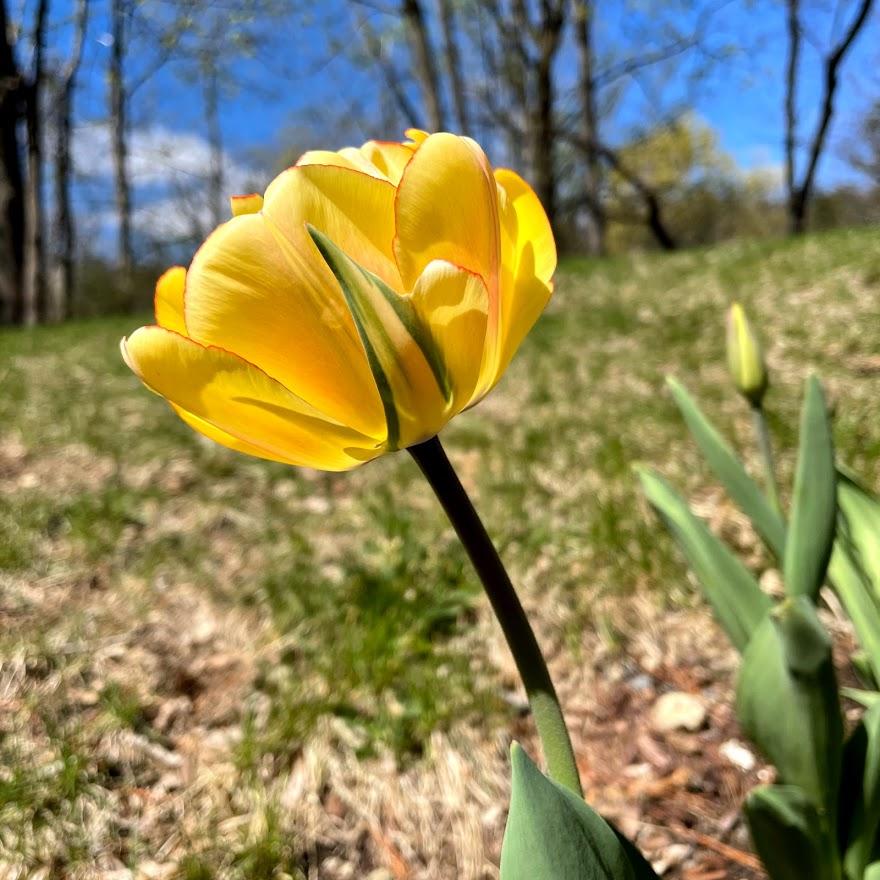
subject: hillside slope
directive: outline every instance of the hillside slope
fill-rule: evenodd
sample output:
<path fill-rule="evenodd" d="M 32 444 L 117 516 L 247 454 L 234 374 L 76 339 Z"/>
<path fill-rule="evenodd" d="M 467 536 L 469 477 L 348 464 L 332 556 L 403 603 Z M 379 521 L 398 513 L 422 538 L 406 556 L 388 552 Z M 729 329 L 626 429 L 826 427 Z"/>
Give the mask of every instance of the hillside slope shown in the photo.
<path fill-rule="evenodd" d="M 406 455 L 395 455 L 343 476 L 300 472 L 236 456 L 193 435 L 121 365 L 117 342 L 142 321 L 120 317 L 0 334 L 0 748 L 0 865 L 52 865 L 50 877 L 266 878 L 277 864 L 290 876 L 477 880 L 494 876 L 506 799 L 506 741 L 512 734 L 532 745 L 509 657 L 450 530 Z M 718 748 L 736 734 L 728 701 L 732 657 L 698 601 L 672 545 L 640 499 L 630 466 L 648 461 L 688 492 L 704 514 L 760 568 L 767 563 L 750 534 L 707 477 L 664 389 L 664 375 L 675 372 L 747 455 L 751 452 L 748 412 L 727 386 L 723 352 L 725 305 L 735 297 L 745 304 L 766 342 L 773 384 L 768 403 L 783 470 L 789 474 L 801 383 L 811 368 L 822 374 L 835 407 L 839 455 L 876 487 L 880 472 L 880 230 L 858 230 L 772 243 L 745 242 L 708 250 L 563 265 L 553 302 L 497 391 L 444 432 L 444 440 L 523 594 L 561 686 L 591 796 L 655 857 L 669 860 L 672 877 L 756 877 L 741 828 L 729 822 L 742 793 L 756 778 L 719 759 Z M 651 733 L 646 717 L 656 695 L 671 688 L 698 692 L 708 707 L 706 729 L 666 740 Z M 718 835 L 724 826 L 732 851 L 707 850 L 698 835 Z"/>

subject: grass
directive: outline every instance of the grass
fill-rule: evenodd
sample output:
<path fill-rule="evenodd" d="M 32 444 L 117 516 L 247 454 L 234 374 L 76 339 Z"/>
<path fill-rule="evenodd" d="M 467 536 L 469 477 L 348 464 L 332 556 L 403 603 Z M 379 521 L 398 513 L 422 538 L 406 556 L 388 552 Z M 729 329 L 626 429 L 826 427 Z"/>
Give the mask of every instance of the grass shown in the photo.
<path fill-rule="evenodd" d="M 116 317 L 0 334 L 0 687 L 8 710 L 0 721 L 0 862 L 55 866 L 53 877 L 111 862 L 132 869 L 161 852 L 183 880 L 291 876 L 342 856 L 309 838 L 309 810 L 288 807 L 284 786 L 299 778 L 316 741 L 379 774 L 417 772 L 435 760 L 435 731 L 475 731 L 502 774 L 503 752 L 490 751 L 494 736 L 517 722 L 497 636 L 469 567 L 446 522 L 406 455 L 392 456 L 347 475 L 321 475 L 238 457 L 194 435 L 128 373 L 118 354 L 118 339 L 145 319 Z M 836 408 L 836 437 L 841 457 L 874 486 L 878 485 L 880 235 L 875 229 L 829 233 L 792 242 L 744 242 L 669 256 L 647 254 L 604 261 L 570 260 L 563 266 L 554 300 L 495 394 L 444 431 L 444 441 L 524 596 L 545 644 L 566 646 L 564 664 L 583 664 L 583 633 L 598 631 L 611 647 L 626 642 L 628 633 L 606 615 L 607 601 L 645 591 L 671 606 L 698 602 L 673 547 L 639 497 L 631 465 L 650 462 L 692 495 L 711 485 L 664 389 L 664 375 L 675 372 L 746 455 L 753 455 L 747 411 L 729 390 L 723 364 L 723 310 L 733 297 L 743 302 L 766 340 L 774 384 L 768 401 L 784 474 L 789 474 L 801 383 L 811 369 L 822 374 Z M 197 732 L 199 757 L 211 744 L 224 756 L 208 782 L 188 783 L 175 758 Z M 319 775 L 310 781 L 325 813 L 328 780 Z M 404 843 L 375 842 L 369 846 L 405 852 Z M 137 801 L 139 791 L 152 791 L 159 805 Z"/>

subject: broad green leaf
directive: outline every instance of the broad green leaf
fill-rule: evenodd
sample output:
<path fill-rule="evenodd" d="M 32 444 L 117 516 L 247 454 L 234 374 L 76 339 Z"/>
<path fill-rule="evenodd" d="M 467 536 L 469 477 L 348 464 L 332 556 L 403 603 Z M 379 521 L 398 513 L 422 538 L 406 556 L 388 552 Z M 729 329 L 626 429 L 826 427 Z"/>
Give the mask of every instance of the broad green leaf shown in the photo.
<path fill-rule="evenodd" d="M 838 790 L 843 731 L 836 680 L 832 662 L 830 639 L 819 621 L 811 601 L 804 596 L 785 600 L 766 617 L 744 653 L 737 687 L 736 704 L 740 723 L 762 752 L 777 767 L 781 784 L 799 786 L 817 807 L 830 813 L 834 807 Z"/>
<path fill-rule="evenodd" d="M 640 470 L 640 478 L 647 498 L 662 517 L 673 534 L 700 582 L 719 622 L 737 649 L 744 651 L 753 633 L 767 614 L 771 604 L 743 563 L 718 539 L 713 535 L 703 521 L 693 515 L 684 500 L 657 474 L 648 470 Z"/>
<path fill-rule="evenodd" d="M 872 585 L 876 597 L 880 598 L 880 500 L 857 482 L 854 478 L 838 469 L 837 499 L 839 507 L 838 540 L 848 548 L 852 557 L 866 575 Z"/>
<path fill-rule="evenodd" d="M 854 626 L 859 643 L 869 660 L 875 681 L 880 681 L 880 601 L 877 597 L 867 574 L 852 556 L 845 536 L 845 527 L 839 531 L 828 570 L 830 580 Z"/>
<path fill-rule="evenodd" d="M 658 880 L 658 876 L 648 861 L 638 848 L 615 827 L 611 825 L 621 844 L 633 870 L 634 880 Z"/>
<path fill-rule="evenodd" d="M 846 687 L 841 688 L 841 695 L 869 709 L 876 705 L 880 705 L 880 692 Z"/>
<path fill-rule="evenodd" d="M 637 871 L 615 830 L 576 795 L 543 775 L 517 743 L 512 748 L 512 789 L 510 810 L 502 846 L 500 880 L 657 880 L 643 859 Z"/>
<path fill-rule="evenodd" d="M 868 866 L 864 874 L 864 880 L 880 880 L 880 861 L 877 861 Z"/>
<path fill-rule="evenodd" d="M 837 515 L 836 478 L 832 431 L 819 378 L 812 376 L 807 382 L 801 418 L 798 461 L 796 473 L 790 523 L 785 547 L 783 571 L 786 588 L 790 596 L 805 595 L 815 600 L 824 581 L 833 546 Z"/>
<path fill-rule="evenodd" d="M 850 655 L 850 660 L 859 679 L 864 686 L 872 689 L 877 690 L 878 684 L 870 657 L 865 650 L 857 650 Z"/>
<path fill-rule="evenodd" d="M 745 801 L 744 808 L 755 848 L 763 863 L 771 880 L 837 880 L 839 873 L 835 864 L 836 848 L 829 840 L 829 832 L 815 806 L 800 788 L 787 785 L 760 786 L 752 790 Z"/>
<path fill-rule="evenodd" d="M 750 519 L 755 529 L 764 540 L 771 551 L 780 561 L 783 557 L 785 540 L 785 524 L 781 516 L 769 503 L 764 493 L 749 475 L 733 450 L 729 447 L 720 433 L 706 417 L 682 385 L 675 379 L 669 378 L 667 382 L 682 415 L 693 437 L 703 454 L 704 458 L 731 498 Z"/>
<path fill-rule="evenodd" d="M 864 715 L 848 739 L 844 751 L 839 806 L 840 839 L 844 853 L 844 868 L 848 880 L 862 880 L 865 871 L 872 858 L 880 825 L 880 704 L 875 703 Z"/>

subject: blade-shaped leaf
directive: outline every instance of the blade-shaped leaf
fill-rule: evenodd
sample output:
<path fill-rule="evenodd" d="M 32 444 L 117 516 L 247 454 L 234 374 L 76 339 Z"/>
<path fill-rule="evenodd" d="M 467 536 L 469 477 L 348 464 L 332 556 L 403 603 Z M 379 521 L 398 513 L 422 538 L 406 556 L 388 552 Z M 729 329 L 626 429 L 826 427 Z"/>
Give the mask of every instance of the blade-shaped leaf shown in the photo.
<path fill-rule="evenodd" d="M 854 559 L 844 537 L 842 528 L 835 545 L 828 571 L 830 580 L 854 626 L 859 643 L 867 656 L 875 680 L 880 681 L 880 601 L 877 597 L 867 574 Z"/>
<path fill-rule="evenodd" d="M 633 869 L 634 880 L 658 880 L 657 875 L 652 866 L 638 848 L 615 827 L 609 823 L 617 836 Z"/>
<path fill-rule="evenodd" d="M 844 852 L 844 867 L 848 880 L 861 880 L 873 854 L 880 824 L 880 704 L 874 704 L 864 715 L 845 745 L 839 802 L 840 806 L 839 824 L 841 845 Z"/>
<path fill-rule="evenodd" d="M 819 812 L 802 790 L 795 786 L 780 785 L 758 787 L 749 793 L 744 808 L 755 848 L 772 880 L 837 880 L 839 875 L 834 864 L 834 847 L 828 847 L 828 829 L 824 828 Z"/>
<path fill-rule="evenodd" d="M 851 654 L 850 659 L 854 669 L 860 681 L 864 686 L 877 690 L 878 686 L 878 681 L 876 677 L 870 656 L 863 650 L 857 650 Z"/>
<path fill-rule="evenodd" d="M 813 603 L 806 597 L 794 597 L 780 603 L 757 630 L 744 655 L 738 682 L 736 699 L 737 713 L 743 728 L 764 754 L 777 767 L 781 784 L 799 786 L 817 807 L 830 814 L 833 810 L 838 791 L 843 732 L 836 679 L 832 662 L 830 639 L 819 621 Z"/>
<path fill-rule="evenodd" d="M 520 747 L 515 743 L 512 750 L 512 789 L 510 810 L 502 846 L 500 880 L 630 880 L 656 880 L 656 876 L 642 859 L 637 869 L 630 860 L 627 847 L 622 844 L 616 832 L 579 797 L 543 775 Z"/>
<path fill-rule="evenodd" d="M 693 437 L 703 454 L 704 458 L 731 498 L 750 519 L 755 529 L 764 540 L 771 551 L 780 561 L 783 557 L 785 540 L 785 523 L 777 511 L 773 509 L 762 490 L 748 474 L 740 461 L 716 428 L 705 416 L 683 386 L 675 379 L 669 377 L 667 381 L 677 405 Z"/>
<path fill-rule="evenodd" d="M 880 500 L 857 482 L 855 478 L 838 469 L 837 495 L 839 508 L 838 540 L 846 545 L 851 555 L 868 578 L 876 596 L 880 599 Z"/>
<path fill-rule="evenodd" d="M 416 313 L 410 300 L 391 289 L 381 278 L 357 264 L 326 235 L 309 225 L 309 234 L 321 255 L 338 282 L 364 348 L 386 415 L 389 449 L 399 448 L 402 439 L 424 430 L 423 413 L 440 414 L 452 394 L 442 355 Z"/>
<path fill-rule="evenodd" d="M 685 501 L 657 474 L 647 470 L 640 470 L 640 478 L 647 497 L 669 527 L 700 582 L 719 622 L 737 649 L 743 651 L 770 607 L 770 599 L 763 593 L 755 580 L 740 560 L 718 539 L 713 535 L 704 522 L 692 514 Z"/>
<path fill-rule="evenodd" d="M 880 704 L 880 692 L 844 687 L 841 690 L 841 695 L 869 709 Z"/>
<path fill-rule="evenodd" d="M 837 517 L 836 478 L 832 432 L 822 389 L 818 378 L 812 376 L 807 382 L 802 412 L 799 440 L 799 451 L 790 522 L 784 554 L 784 580 L 789 596 L 806 595 L 815 600 L 824 580 L 833 545 Z"/>

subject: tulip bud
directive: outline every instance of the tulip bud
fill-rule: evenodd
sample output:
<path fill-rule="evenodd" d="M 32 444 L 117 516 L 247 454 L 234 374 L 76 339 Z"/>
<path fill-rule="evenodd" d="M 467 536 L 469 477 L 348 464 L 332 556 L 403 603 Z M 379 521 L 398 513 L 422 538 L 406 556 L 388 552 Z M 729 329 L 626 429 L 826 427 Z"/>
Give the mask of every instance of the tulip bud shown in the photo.
<path fill-rule="evenodd" d="M 760 405 L 768 386 L 768 376 L 760 345 L 741 305 L 735 302 L 730 308 L 727 317 L 727 356 L 729 369 L 737 389 L 754 407 Z"/>

